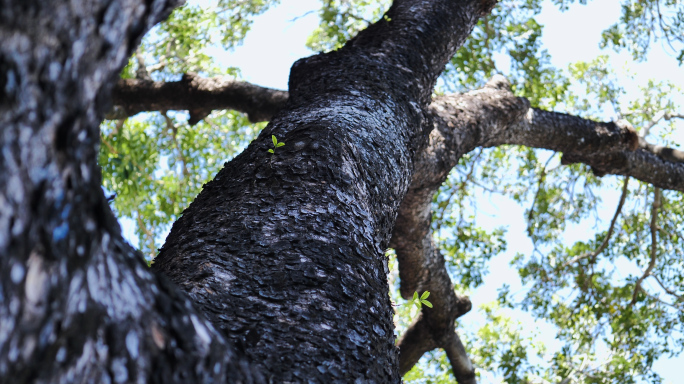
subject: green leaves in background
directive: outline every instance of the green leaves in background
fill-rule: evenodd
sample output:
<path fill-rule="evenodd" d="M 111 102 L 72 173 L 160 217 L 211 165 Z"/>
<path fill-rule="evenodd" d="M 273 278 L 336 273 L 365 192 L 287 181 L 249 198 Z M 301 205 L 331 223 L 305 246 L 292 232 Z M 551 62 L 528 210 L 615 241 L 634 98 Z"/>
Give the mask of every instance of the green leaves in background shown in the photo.
<path fill-rule="evenodd" d="M 313 32 L 305 44 L 315 52 L 322 52 L 334 50 L 343 46 L 346 41 L 356 35 L 359 31 L 364 29 L 371 23 L 379 19 L 391 4 L 391 0 L 322 0 L 322 6 L 319 12 L 320 24 Z"/>
<path fill-rule="evenodd" d="M 140 248 L 148 261 L 152 260 L 163 241 L 163 237 L 173 223 L 199 192 L 204 184 L 212 179 L 225 162 L 234 156 L 255 137 L 263 125 L 251 125 L 243 115 L 232 112 L 215 112 L 194 126 L 188 125 L 185 114 L 173 114 L 169 112 L 162 114 L 147 114 L 120 122 L 106 121 L 101 128 L 101 148 L 100 163 L 103 173 L 103 186 L 108 191 L 116 193 L 112 205 L 118 215 L 132 219 L 135 224 Z"/>
<path fill-rule="evenodd" d="M 617 50 L 626 50 L 631 53 L 635 60 L 644 60 L 652 43 L 658 41 L 665 41 L 669 46 L 672 53 L 676 54 L 680 65 L 684 60 L 684 50 L 681 45 L 684 41 L 684 8 L 679 0 L 631 0 L 622 2 L 621 19 L 602 33 L 601 47 L 612 47 Z"/>

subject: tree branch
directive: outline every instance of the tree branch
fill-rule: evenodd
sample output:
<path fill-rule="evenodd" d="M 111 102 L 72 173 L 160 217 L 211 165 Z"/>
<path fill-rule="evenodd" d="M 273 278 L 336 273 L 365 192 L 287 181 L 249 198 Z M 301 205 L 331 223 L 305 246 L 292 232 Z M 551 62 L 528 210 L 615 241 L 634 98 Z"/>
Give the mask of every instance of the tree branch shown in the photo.
<path fill-rule="evenodd" d="M 641 284 L 650 275 L 656 264 L 657 248 L 657 217 L 661 202 L 661 193 L 660 188 L 654 188 L 654 198 L 652 206 L 650 227 L 651 239 L 650 260 L 648 265 L 642 276 L 636 281 L 632 299 L 630 306 L 633 306 L 636 302 L 639 291 L 642 290 Z"/>
<path fill-rule="evenodd" d="M 135 79 L 120 79 L 113 92 L 113 102 L 116 107 L 106 118 L 121 118 L 121 115 L 131 116 L 144 111 L 189 110 L 191 117 L 191 123 L 196 123 L 213 110 L 222 109 L 233 109 L 247 114 L 250 121 L 254 122 L 270 120 L 276 112 L 284 107 L 288 97 L 287 92 L 261 87 L 248 83 L 225 78 L 202 78 L 192 73 L 187 73 L 179 82 L 157 82 Z"/>

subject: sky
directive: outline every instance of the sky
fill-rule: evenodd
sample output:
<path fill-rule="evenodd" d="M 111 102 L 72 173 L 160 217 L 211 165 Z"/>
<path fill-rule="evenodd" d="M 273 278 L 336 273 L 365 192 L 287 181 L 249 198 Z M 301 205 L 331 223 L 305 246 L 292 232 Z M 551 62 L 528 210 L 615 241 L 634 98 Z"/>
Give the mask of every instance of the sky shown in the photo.
<path fill-rule="evenodd" d="M 283 0 L 282 4 L 257 17 L 243 44 L 230 53 L 214 52 L 226 66 L 240 67 L 243 80 L 263 86 L 280 89 L 287 89 L 289 69 L 295 60 L 313 54 L 303 45 L 318 23 L 317 13 L 311 11 L 320 8 L 320 0 Z M 652 77 L 671 80 L 684 85 L 683 68 L 678 67 L 672 55 L 667 54 L 660 43 L 655 43 L 646 63 L 633 63 L 630 54 L 618 54 L 600 50 L 598 44 L 601 31 L 618 18 L 620 10 L 618 1 L 614 0 L 591 1 L 587 6 L 571 6 L 569 11 L 561 12 L 551 3 L 544 7 L 538 21 L 545 26 L 543 40 L 555 66 L 563 68 L 577 60 L 590 60 L 601 54 L 610 53 L 612 64 L 619 68 L 626 64 L 637 74 L 647 73 Z M 533 247 L 525 232 L 526 225 L 523 221 L 525 207 L 501 197 L 483 197 L 479 203 L 478 224 L 486 228 L 507 227 L 508 251 L 492 259 L 489 275 L 485 277 L 485 284 L 470 296 L 475 306 L 497 299 L 497 290 L 503 281 L 511 282 L 512 291 L 524 292 L 524 288 L 509 277 L 518 275 L 508 263 L 516 252 L 530 253 Z M 660 359 L 654 369 L 672 384 L 681 382 L 681 376 L 675 369 L 684 365 L 684 356 L 673 359 Z M 552 348 L 555 332 L 552 327 L 542 322 L 535 322 L 530 315 L 517 313 L 516 318 L 528 324 L 534 322 L 534 329 L 547 339 L 547 344 Z M 600 211 L 601 217 L 607 217 L 606 225 L 615 210 L 616 191 L 607 193 Z M 578 240 L 593 236 L 594 232 L 587 232 L 584 225 L 571 226 L 564 236 L 569 240 Z M 459 320 L 461 325 L 475 327 L 483 324 L 485 318 L 474 310 Z M 135 245 L 137 241 L 132 225 L 126 221 L 122 221 L 125 236 Z M 648 77 L 638 76 L 636 81 L 626 83 L 627 92 L 636 92 L 638 86 Z M 482 384 L 500 382 L 496 376 L 484 373 Z M 680 124 L 676 141 L 684 145 L 684 124 Z"/>

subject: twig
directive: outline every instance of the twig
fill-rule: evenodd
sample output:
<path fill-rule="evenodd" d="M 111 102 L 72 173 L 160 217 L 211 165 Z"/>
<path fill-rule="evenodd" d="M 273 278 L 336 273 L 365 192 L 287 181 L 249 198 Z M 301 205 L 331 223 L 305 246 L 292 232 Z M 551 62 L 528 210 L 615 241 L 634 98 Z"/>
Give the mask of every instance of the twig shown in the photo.
<path fill-rule="evenodd" d="M 651 252 L 649 265 L 641 277 L 637 280 L 630 305 L 632 306 L 636 303 L 638 291 L 643 290 L 641 286 L 643 280 L 649 276 L 655 266 L 657 251 L 656 253 L 657 241 L 657 216 L 661 201 L 661 189 L 656 187 L 654 191 L 654 199 L 652 207 L 650 228 L 651 232 Z"/>
<path fill-rule="evenodd" d="M 481 154 L 483 153 L 481 149 L 474 157 L 469 170 L 464 179 L 460 184 L 458 188 L 454 189 L 449 195 L 444 206 L 441 210 L 438 221 L 438 230 L 440 229 L 444 216 L 445 212 L 451 201 L 454 196 L 459 192 L 464 193 L 467 183 L 471 180 L 476 166 Z M 462 200 L 459 200 L 459 205 L 462 209 Z"/>
<path fill-rule="evenodd" d="M 662 299 L 658 296 L 652 294 L 641 288 L 641 291 L 646 295 L 650 297 L 664 305 L 674 308 L 675 310 L 682 311 L 684 312 L 684 308 L 682 306 L 680 302 L 670 303 Z"/>
<path fill-rule="evenodd" d="M 608 232 L 604 240 L 599 247 L 593 252 L 580 255 L 563 264 L 563 268 L 575 263 L 578 261 L 588 257 L 596 258 L 599 254 L 605 250 L 614 231 L 614 227 L 624 205 L 628 192 L 628 188 L 629 176 L 626 176 L 623 183 L 623 187 L 621 197 L 615 213 L 612 219 L 609 227 Z"/>
<path fill-rule="evenodd" d="M 665 115 L 665 111 L 661 110 L 654 115 L 649 123 L 645 126 L 644 127 L 642 132 L 641 137 L 644 138 L 648 136 L 652 127 L 656 125 L 660 120 L 664 119 Z"/>
<path fill-rule="evenodd" d="M 137 222 L 139 228 L 144 234 L 147 239 L 148 243 L 148 247 L 150 247 L 149 255 L 151 260 L 155 258 L 156 254 L 156 245 L 153 234 L 146 226 L 141 214 L 140 210 L 136 210 Z"/>
<path fill-rule="evenodd" d="M 179 159 L 182 163 L 182 168 L 181 170 L 182 174 L 186 180 L 190 178 L 189 173 L 187 169 L 187 160 L 184 155 L 182 149 L 178 140 L 177 139 L 177 135 L 178 131 L 172 119 L 168 115 L 165 110 L 162 114 L 166 122 L 167 128 L 171 130 L 172 138 L 178 152 Z"/>
<path fill-rule="evenodd" d="M 542 167 L 537 186 L 537 190 L 533 199 L 532 205 L 528 214 L 528 222 L 531 221 L 534 215 L 534 209 L 547 173 L 546 169 L 556 154 L 554 152 L 554 155 L 550 156 L 546 163 Z"/>
<path fill-rule="evenodd" d="M 652 275 L 663 290 L 667 293 L 673 296 L 679 300 L 683 297 L 680 295 L 679 295 L 672 290 L 666 287 L 658 277 L 657 275 Z"/>
<path fill-rule="evenodd" d="M 149 73 L 145 64 L 144 58 L 140 52 L 138 52 L 135 56 L 137 60 L 138 64 L 138 67 L 136 71 L 136 78 L 143 80 L 151 81 L 152 79 Z"/>

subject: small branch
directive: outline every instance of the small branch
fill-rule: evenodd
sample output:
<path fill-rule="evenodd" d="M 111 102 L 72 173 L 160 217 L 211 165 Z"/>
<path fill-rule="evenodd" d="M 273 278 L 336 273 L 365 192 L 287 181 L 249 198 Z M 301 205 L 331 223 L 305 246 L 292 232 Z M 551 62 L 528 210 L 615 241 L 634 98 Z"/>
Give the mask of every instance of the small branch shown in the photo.
<path fill-rule="evenodd" d="M 136 215 L 137 223 L 139 228 L 144 234 L 147 239 L 148 245 L 150 249 L 149 257 L 151 261 L 156 255 L 157 250 L 155 242 L 153 233 L 147 228 L 141 214 L 140 210 L 136 210 Z"/>
<path fill-rule="evenodd" d="M 366 23 L 367 25 L 372 23 L 372 21 L 368 20 L 349 11 L 345 11 L 340 14 L 341 16 L 346 17 L 362 22 Z"/>
<path fill-rule="evenodd" d="M 475 370 L 468 356 L 464 346 L 457 333 L 451 332 L 445 339 L 440 346 L 444 349 L 451 364 L 454 376 L 459 384 L 476 384 Z"/>
<path fill-rule="evenodd" d="M 165 111 L 161 113 L 165 119 L 166 124 L 168 129 L 170 130 L 172 135 L 172 139 L 174 143 L 178 153 L 178 159 L 182 162 L 182 167 L 181 171 L 183 176 L 185 180 L 188 180 L 190 177 L 189 173 L 187 169 L 187 160 L 183 153 L 182 149 L 178 140 L 177 137 L 178 130 L 173 121 L 168 115 L 169 114 Z"/>
<path fill-rule="evenodd" d="M 144 58 L 142 54 L 138 51 L 135 56 L 138 63 L 138 67 L 136 71 L 136 78 L 140 80 L 147 81 L 151 81 L 152 79 L 145 64 Z"/>
<path fill-rule="evenodd" d="M 658 156 L 663 159 L 675 163 L 684 163 L 684 152 L 675 149 L 648 143 L 645 139 L 641 138 L 639 140 L 639 147 L 653 154 Z"/>
<path fill-rule="evenodd" d="M 665 111 L 661 110 L 654 115 L 647 125 L 643 127 L 643 132 L 639 135 L 643 138 L 647 137 L 650 133 L 651 128 L 654 126 L 661 120 L 665 117 Z"/>
<path fill-rule="evenodd" d="M 656 187 L 654 191 L 654 199 L 651 212 L 651 222 L 650 226 L 651 236 L 651 244 L 650 261 L 647 268 L 641 277 L 636 282 L 630 307 L 636 304 L 638 292 L 642 289 L 641 285 L 644 279 L 646 279 L 650 275 L 656 264 L 657 248 L 657 216 L 661 203 L 661 189 Z"/>
<path fill-rule="evenodd" d="M 680 119 L 684 119 L 684 114 L 676 113 L 667 113 L 663 116 L 665 120 L 669 120 L 677 118 Z"/>
<path fill-rule="evenodd" d="M 675 297 L 678 301 L 679 300 L 683 297 L 674 291 L 666 287 L 663 283 L 658 277 L 657 275 L 652 275 L 657 282 L 664 291 L 670 295 Z"/>
<path fill-rule="evenodd" d="M 538 180 L 537 185 L 537 189 L 534 197 L 528 215 L 528 219 L 527 217 L 528 222 L 532 220 L 534 212 L 534 208 L 538 199 L 540 193 L 546 176 L 547 174 L 546 169 L 552 160 L 554 156 L 550 156 L 546 163 L 542 167 Z"/>
<path fill-rule="evenodd" d="M 614 227 L 624 205 L 628 192 L 628 188 L 629 176 L 626 176 L 623 183 L 622 193 L 617 208 L 613 217 L 610 224 L 607 234 L 605 238 L 598 248 L 593 252 L 583 254 L 578 256 L 563 264 L 563 268 L 564 268 L 577 262 L 582 259 L 590 257 L 594 259 L 601 253 L 603 252 L 609 243 L 611 237 L 614 231 Z"/>
<path fill-rule="evenodd" d="M 662 304 L 670 307 L 676 310 L 684 312 L 684 307 L 682 307 L 682 303 L 678 302 L 670 303 L 664 300 L 663 300 L 658 296 L 650 293 L 642 288 L 640 290 L 647 296 L 652 298 Z M 650 275 L 653 276 L 655 275 Z"/>

